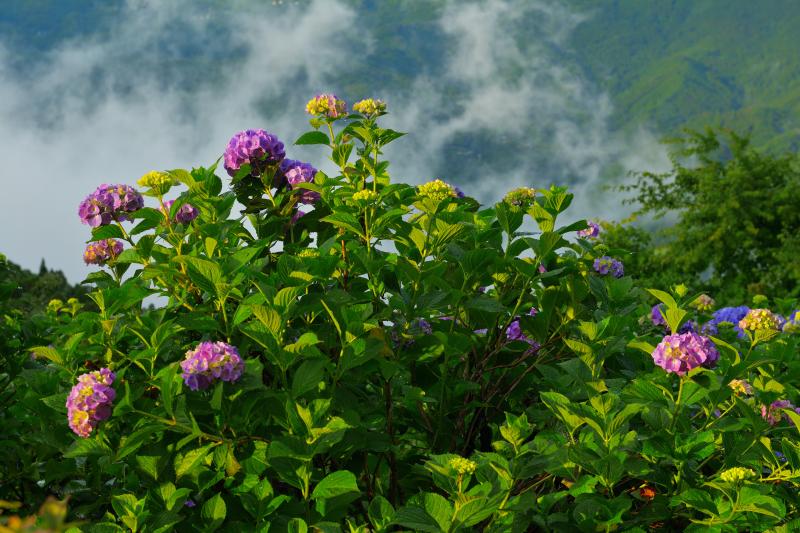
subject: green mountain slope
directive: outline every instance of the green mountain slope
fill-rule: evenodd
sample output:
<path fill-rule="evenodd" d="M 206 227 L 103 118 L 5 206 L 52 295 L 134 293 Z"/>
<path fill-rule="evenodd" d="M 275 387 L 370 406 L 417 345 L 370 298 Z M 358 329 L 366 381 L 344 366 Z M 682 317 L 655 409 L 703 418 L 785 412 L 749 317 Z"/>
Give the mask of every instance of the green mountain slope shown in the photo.
<path fill-rule="evenodd" d="M 709 0 L 657 1 L 617 0 L 603 4 L 582 0 L 572 0 L 573 8 L 592 14 L 572 34 L 570 43 L 585 72 L 611 95 L 616 107 L 615 124 L 623 128 L 645 123 L 654 125 L 667 134 L 684 127 L 723 126 L 752 132 L 757 143 L 777 148 L 797 149 L 800 138 L 800 58 L 798 54 L 800 18 L 800 2 L 774 0 L 754 2 L 747 0 L 721 1 Z"/>

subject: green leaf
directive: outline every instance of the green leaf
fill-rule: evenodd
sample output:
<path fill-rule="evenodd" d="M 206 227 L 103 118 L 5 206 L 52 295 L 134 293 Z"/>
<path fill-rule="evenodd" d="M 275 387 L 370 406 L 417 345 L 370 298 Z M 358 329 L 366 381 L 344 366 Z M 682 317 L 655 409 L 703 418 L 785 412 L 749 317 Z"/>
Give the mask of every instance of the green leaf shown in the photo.
<path fill-rule="evenodd" d="M 223 277 L 220 267 L 215 263 L 208 260 L 190 256 L 176 256 L 173 260 L 177 262 L 186 264 L 187 268 L 187 273 L 192 282 L 200 288 L 210 294 L 215 295 L 217 291 L 217 285 L 223 282 Z"/>
<path fill-rule="evenodd" d="M 323 377 L 327 359 L 312 359 L 304 362 L 296 371 L 292 382 L 292 397 L 297 398 L 310 391 L 316 388 Z"/>
<path fill-rule="evenodd" d="M 111 449 L 101 440 L 99 436 L 93 436 L 93 437 L 77 440 L 73 443 L 67 451 L 63 454 L 65 458 L 72 458 L 97 455 L 98 456 L 111 455 Z"/>
<path fill-rule="evenodd" d="M 153 426 L 146 426 L 135 431 L 123 437 L 120 442 L 120 446 L 117 452 L 115 461 L 116 459 L 118 461 L 130 454 L 136 452 L 149 438 L 152 434 L 162 429 L 155 425 Z"/>
<path fill-rule="evenodd" d="M 395 513 L 394 509 L 390 502 L 385 498 L 379 495 L 370 502 L 368 510 L 368 514 L 371 524 L 379 531 L 386 527 L 391 523 Z"/>
<path fill-rule="evenodd" d="M 189 451 L 177 457 L 175 461 L 175 467 L 176 479 L 179 479 L 188 473 L 197 466 L 205 459 L 209 452 L 217 444 L 211 444 Z"/>
<path fill-rule="evenodd" d="M 664 303 L 668 308 L 678 308 L 678 304 L 671 295 L 663 291 L 655 289 L 647 289 L 648 293 L 649 292 L 660 301 Z"/>
<path fill-rule="evenodd" d="M 314 489 L 311 495 L 311 499 L 315 500 L 332 498 L 347 493 L 360 493 L 357 484 L 355 475 L 351 472 L 346 470 L 340 470 L 332 473 L 321 480 Z"/>
<path fill-rule="evenodd" d="M 779 520 L 785 516 L 786 512 L 784 504 L 778 499 L 762 493 L 751 487 L 745 486 L 740 489 L 736 506 L 739 511 L 750 512 L 761 514 L 773 517 Z"/>
<path fill-rule="evenodd" d="M 418 531 L 437 533 L 450 531 L 452 520 L 453 510 L 450 504 L 440 495 L 433 493 L 422 493 L 411 498 L 408 504 L 397 511 L 392 523 Z"/>
<path fill-rule="evenodd" d="M 307 525 L 305 521 L 299 518 L 292 518 L 287 525 L 287 533 L 307 533 L 308 529 Z"/>
<path fill-rule="evenodd" d="M 303 134 L 295 141 L 294 145 L 306 145 L 321 144 L 326 146 L 330 144 L 330 139 L 327 134 L 320 131 L 311 131 Z"/>
<path fill-rule="evenodd" d="M 216 530 L 225 520 L 227 510 L 225 502 L 220 494 L 216 494 L 204 503 L 201 511 L 201 515 L 205 523 L 206 528 L 212 530 Z"/>
<path fill-rule="evenodd" d="M 364 238 L 363 230 L 360 222 L 352 215 L 348 213 L 339 211 L 325 217 L 320 220 L 323 222 L 327 222 L 337 227 L 342 228 Z"/>
<path fill-rule="evenodd" d="M 114 224 L 107 224 L 92 229 L 92 240 L 97 241 L 112 238 L 119 239 L 123 238 L 123 234 L 121 229 L 118 225 Z"/>
<path fill-rule="evenodd" d="M 30 350 L 36 358 L 43 358 L 48 360 L 60 366 L 64 366 L 64 362 L 62 357 L 58 351 L 55 348 L 47 346 L 34 346 L 36 347 L 30 348 Z"/>

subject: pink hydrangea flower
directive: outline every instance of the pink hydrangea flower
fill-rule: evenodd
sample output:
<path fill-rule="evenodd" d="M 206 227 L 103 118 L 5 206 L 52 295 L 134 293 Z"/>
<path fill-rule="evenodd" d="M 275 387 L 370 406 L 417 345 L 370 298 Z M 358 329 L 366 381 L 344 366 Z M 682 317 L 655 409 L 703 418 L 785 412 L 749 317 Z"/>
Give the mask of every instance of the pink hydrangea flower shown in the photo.
<path fill-rule="evenodd" d="M 229 382 L 234 382 L 238 380 L 244 371 L 244 363 L 236 348 L 224 342 L 211 342 L 207 341 L 201 343 L 193 350 L 188 351 L 184 360 L 180 364 L 183 371 L 181 375 L 186 385 L 192 390 L 206 389 L 218 379 Z"/>
<path fill-rule="evenodd" d="M 72 389 L 67 399 L 66 406 L 68 410 L 68 419 L 69 427 L 78 435 L 85 438 L 89 436 L 99 422 L 108 418 L 111 414 L 111 405 L 115 397 L 115 391 L 111 386 L 115 379 L 115 374 L 106 367 L 97 371 L 87 373 L 78 377 L 78 382 Z"/>
<path fill-rule="evenodd" d="M 652 356 L 655 363 L 666 371 L 682 375 L 699 366 L 712 367 L 719 358 L 719 353 L 711 340 L 694 332 L 666 335 L 653 352 Z"/>

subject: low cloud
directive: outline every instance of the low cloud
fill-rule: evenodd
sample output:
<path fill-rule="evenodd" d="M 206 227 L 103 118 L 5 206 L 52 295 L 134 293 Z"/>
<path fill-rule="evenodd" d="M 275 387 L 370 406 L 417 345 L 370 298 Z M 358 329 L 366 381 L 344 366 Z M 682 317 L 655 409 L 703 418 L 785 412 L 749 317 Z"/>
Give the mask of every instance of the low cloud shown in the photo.
<path fill-rule="evenodd" d="M 246 10 L 188 9 L 189 2 L 130 1 L 125 5 L 111 26 L 93 36 L 62 42 L 22 70 L 18 69 L 14 50 L 0 47 L 0 158 L 4 163 L 1 251 L 27 268 L 35 268 L 42 257 L 76 282 L 88 273 L 80 254 L 90 231 L 77 220 L 77 204 L 100 183 L 132 183 L 148 169 L 208 165 L 219 157 L 232 133 L 250 127 L 263 127 L 279 134 L 288 144 L 307 127 L 303 107 L 310 95 L 344 86 L 354 58 L 381 53 L 380 40 L 366 29 L 355 32 L 360 14 L 339 1 L 319 0 L 293 5 L 256 5 Z M 496 201 L 502 192 L 516 186 L 546 187 L 552 182 L 569 184 L 578 194 L 573 216 L 619 216 L 618 203 L 598 190 L 609 169 L 659 169 L 667 163 L 664 152 L 647 130 L 632 136 L 612 133 L 609 124 L 613 110 L 608 97 L 583 80 L 569 59 L 569 34 L 590 14 L 577 13 L 558 3 L 503 0 L 469 3 L 454 0 L 446 3 L 437 20 L 437 45 L 443 47 L 443 64 L 422 65 L 406 92 L 390 87 L 375 87 L 372 95 L 384 97 L 390 104 L 389 126 L 411 133 L 389 148 L 393 178 L 418 183 L 438 176 L 457 184 L 484 202 Z M 307 157 L 320 166 L 320 152 L 288 147 L 293 157 Z"/>

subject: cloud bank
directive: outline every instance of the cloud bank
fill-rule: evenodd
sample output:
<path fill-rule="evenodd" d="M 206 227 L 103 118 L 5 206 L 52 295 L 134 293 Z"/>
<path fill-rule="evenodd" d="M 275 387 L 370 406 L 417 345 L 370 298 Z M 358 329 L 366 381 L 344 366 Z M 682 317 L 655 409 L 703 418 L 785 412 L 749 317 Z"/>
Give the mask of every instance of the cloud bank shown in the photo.
<path fill-rule="evenodd" d="M 340 1 L 322 0 L 279 6 L 257 4 L 237 11 L 187 9 L 189 2 L 128 1 L 111 27 L 94 35 L 60 43 L 22 70 L 15 65 L 15 50 L 0 45 L 0 155 L 4 193 L 0 211 L 0 251 L 27 268 L 35 268 L 42 257 L 76 282 L 88 273 L 80 256 L 89 231 L 76 216 L 78 202 L 100 183 L 132 182 L 151 169 L 207 165 L 218 158 L 232 133 L 250 127 L 263 127 L 279 134 L 288 145 L 305 129 L 304 102 L 313 94 L 347 85 L 345 77 L 358 57 L 382 54 L 380 39 L 366 31 L 355 32 L 360 14 Z M 506 189 L 522 185 L 542 187 L 554 182 L 571 183 L 580 201 L 573 216 L 617 216 L 610 199 L 598 193 L 598 185 L 613 164 L 625 169 L 658 169 L 666 163 L 663 152 L 646 131 L 632 138 L 609 132 L 612 108 L 608 97 L 592 88 L 569 66 L 568 37 L 585 16 L 555 3 L 508 0 L 468 3 L 453 0 L 438 13 L 434 45 L 442 48 L 442 64 L 422 65 L 407 90 L 377 86 L 368 96 L 384 97 L 390 104 L 389 126 L 413 133 L 395 143 L 389 151 L 394 178 L 417 183 L 441 175 L 483 201 L 495 201 Z M 308 159 L 324 169 L 319 152 L 288 147 L 292 157 Z M 469 168 L 467 175 L 452 170 Z"/>

